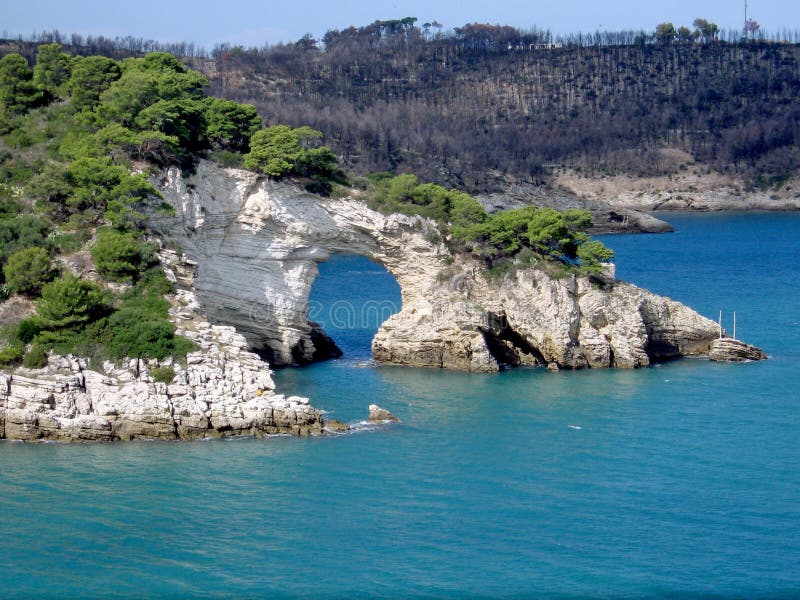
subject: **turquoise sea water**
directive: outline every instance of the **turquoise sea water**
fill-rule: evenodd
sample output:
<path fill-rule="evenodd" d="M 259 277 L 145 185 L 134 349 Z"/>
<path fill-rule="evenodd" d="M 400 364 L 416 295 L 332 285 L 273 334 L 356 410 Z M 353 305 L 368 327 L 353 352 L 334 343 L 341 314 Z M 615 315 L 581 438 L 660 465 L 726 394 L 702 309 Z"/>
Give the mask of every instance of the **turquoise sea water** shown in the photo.
<path fill-rule="evenodd" d="M 537 369 L 482 375 L 368 366 L 369 329 L 358 330 L 398 297 L 393 279 L 366 260 L 343 256 L 323 265 L 311 308 L 347 353 L 341 360 L 276 374 L 285 391 L 309 395 L 316 406 L 343 420 L 359 421 L 373 401 L 395 412 L 404 423 L 331 438 L 72 445 L 0 443 L 0 597 L 157 597 L 406 596 L 449 597 L 795 597 L 800 596 L 800 433 L 800 215 L 670 215 L 676 234 L 604 238 L 617 252 L 618 276 L 684 302 L 715 319 L 722 308 L 728 328 L 735 309 L 739 337 L 765 348 L 770 361 L 730 366 L 690 358 L 647 369 L 550 373 Z"/>

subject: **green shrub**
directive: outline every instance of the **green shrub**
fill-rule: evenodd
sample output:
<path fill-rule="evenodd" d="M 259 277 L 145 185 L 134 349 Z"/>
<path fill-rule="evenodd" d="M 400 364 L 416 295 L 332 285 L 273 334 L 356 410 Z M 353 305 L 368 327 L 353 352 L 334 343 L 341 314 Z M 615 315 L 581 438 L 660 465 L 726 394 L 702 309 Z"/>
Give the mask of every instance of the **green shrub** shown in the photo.
<path fill-rule="evenodd" d="M 210 152 L 210 158 L 222 167 L 227 168 L 242 168 L 244 164 L 244 155 L 237 152 L 226 150 L 218 150 L 220 151 Z"/>
<path fill-rule="evenodd" d="M 182 357 L 195 348 L 189 340 L 175 335 L 175 327 L 168 319 L 169 302 L 162 296 L 172 290 L 172 284 L 167 281 L 161 270 L 155 268 L 144 273 L 140 281 L 122 296 L 120 307 L 99 326 L 97 337 L 110 359 L 117 360 L 128 357 L 163 359 L 169 357 Z"/>
<path fill-rule="evenodd" d="M 275 125 L 254 133 L 250 141 L 250 151 L 245 157 L 244 164 L 246 168 L 263 173 L 271 177 L 277 178 L 293 172 L 299 159 L 303 156 L 305 152 L 301 141 L 322 137 L 321 133 L 308 127 L 303 127 L 295 129 L 285 125 Z"/>
<path fill-rule="evenodd" d="M 23 357 L 25 350 L 25 344 L 16 339 L 11 339 L 6 345 L 0 349 L 0 364 L 5 365 L 16 363 Z"/>
<path fill-rule="evenodd" d="M 107 324 L 106 333 L 102 340 L 111 358 L 118 360 L 127 357 L 164 359 L 172 355 L 174 348 L 172 344 L 174 337 L 174 326 L 166 320 L 148 318 L 149 316 L 143 311 L 125 307 L 109 317 Z"/>
<path fill-rule="evenodd" d="M 94 108 L 99 101 L 101 94 L 115 81 L 121 76 L 120 64 L 111 59 L 100 56 L 90 56 L 88 57 L 77 57 L 73 59 L 70 79 L 65 83 L 71 95 L 71 103 L 76 111 Z"/>
<path fill-rule="evenodd" d="M 37 216 L 23 214 L 10 219 L 0 220 L 0 261 L 4 263 L 10 255 L 22 249 L 33 247 L 41 247 L 49 250 L 53 245 L 48 236 L 51 228 L 44 220 Z"/>
<path fill-rule="evenodd" d="M 353 182 L 353 186 L 357 189 L 364 191 L 366 191 L 372 184 L 368 178 L 362 176 L 358 176 L 360 177 L 355 178 Z"/>
<path fill-rule="evenodd" d="M 16 252 L 9 257 L 3 271 L 9 289 L 15 293 L 31 295 L 38 295 L 43 285 L 52 280 L 56 274 L 55 270 L 51 267 L 51 259 L 49 253 L 42 247 L 31 247 Z"/>
<path fill-rule="evenodd" d="M 130 281 L 138 277 L 140 273 L 155 262 L 154 247 L 139 240 L 134 233 L 121 232 L 107 227 L 98 229 L 96 241 L 92 250 L 92 255 L 98 272 L 104 277 L 113 281 Z"/>
<path fill-rule="evenodd" d="M 25 344 L 30 343 L 42 330 L 41 324 L 39 322 L 34 316 L 23 320 L 19 322 L 15 335 L 19 339 Z"/>
<path fill-rule="evenodd" d="M 205 115 L 207 122 L 207 135 L 213 148 L 234 151 L 227 154 L 249 151 L 250 137 L 262 128 L 262 120 L 253 106 L 248 104 L 240 104 L 233 101 L 216 98 L 206 98 Z"/>
<path fill-rule="evenodd" d="M 0 59 L 0 119 L 17 114 L 23 114 L 30 108 L 41 102 L 43 95 L 33 82 L 33 72 L 25 58 L 16 53 L 9 53 Z"/>
<path fill-rule="evenodd" d="M 97 363 L 101 363 L 108 358 L 102 346 L 97 339 L 97 329 L 102 320 L 92 323 L 82 330 L 69 329 L 57 330 L 43 330 L 37 337 L 34 342 L 42 345 L 46 348 L 52 350 L 55 354 L 62 355 L 72 354 L 78 356 L 95 358 Z"/>
<path fill-rule="evenodd" d="M 540 257 L 534 251 L 529 248 L 522 248 L 516 256 L 516 261 L 519 266 L 524 267 L 529 267 L 534 266 L 539 263 Z"/>
<path fill-rule="evenodd" d="M 577 251 L 577 256 L 581 262 L 581 266 L 590 272 L 601 272 L 601 263 L 609 262 L 614 256 L 614 251 L 608 248 L 598 240 L 592 240 L 586 242 L 579 247 Z"/>
<path fill-rule="evenodd" d="M 83 328 L 90 323 L 106 315 L 110 309 L 110 299 L 106 292 L 96 283 L 79 279 L 70 273 L 43 286 L 41 292 L 41 297 L 37 302 L 37 318 L 43 332 L 48 331 L 70 330 Z"/>
<path fill-rule="evenodd" d="M 406 214 L 415 214 L 434 219 L 443 233 L 447 233 L 452 228 L 463 228 L 481 223 L 487 219 L 487 214 L 481 205 L 473 198 L 467 194 L 430 183 L 420 184 L 416 176 L 412 174 L 403 174 L 393 177 L 387 173 L 374 173 L 366 177 L 371 187 L 368 192 L 367 203 L 374 209 L 385 212 L 400 212 Z"/>
<path fill-rule="evenodd" d="M 162 200 L 155 208 L 156 212 L 160 215 L 167 216 L 176 216 L 177 212 L 174 206 L 168 202 Z"/>
<path fill-rule="evenodd" d="M 345 173 L 337 166 L 337 158 L 329 147 L 312 147 L 322 136 L 321 132 L 306 126 L 295 128 L 279 124 L 264 129 L 253 134 L 250 140 L 250 152 L 244 156 L 244 167 L 279 179 L 286 175 L 297 175 L 309 178 L 306 188 L 314 193 L 329 195 L 332 189 L 332 183 L 346 183 Z"/>
<path fill-rule="evenodd" d="M 175 377 L 176 373 L 172 367 L 155 367 L 150 369 L 150 373 L 155 382 L 170 384 Z"/>
<path fill-rule="evenodd" d="M 163 298 L 163 296 L 174 292 L 175 288 L 172 282 L 167 279 L 163 271 L 160 267 L 156 266 L 145 271 L 142 275 L 139 283 L 123 297 L 125 298 L 147 296 L 153 298 L 157 298 L 159 302 L 163 302 L 164 310 L 163 315 L 165 315 L 169 305 Z"/>
<path fill-rule="evenodd" d="M 47 366 L 48 360 L 47 351 L 45 347 L 39 344 L 34 344 L 31 348 L 25 355 L 23 359 L 23 364 L 26 368 L 37 369 Z"/>

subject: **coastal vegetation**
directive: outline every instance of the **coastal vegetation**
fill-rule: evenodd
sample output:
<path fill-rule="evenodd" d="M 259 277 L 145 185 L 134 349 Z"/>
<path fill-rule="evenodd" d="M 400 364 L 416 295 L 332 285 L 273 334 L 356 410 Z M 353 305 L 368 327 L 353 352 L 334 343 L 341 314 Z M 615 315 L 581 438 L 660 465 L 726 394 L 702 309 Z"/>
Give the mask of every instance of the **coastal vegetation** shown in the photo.
<path fill-rule="evenodd" d="M 168 165 L 191 171 L 200 157 L 246 168 L 274 179 L 289 178 L 324 196 L 348 180 L 332 148 L 321 144 L 323 133 L 304 124 L 294 127 L 278 123 L 265 127 L 254 106 L 207 95 L 208 79 L 163 51 L 120 60 L 99 56 L 70 56 L 56 43 L 40 45 L 33 68 L 21 54 L 6 54 L 0 61 L 0 256 L 4 297 L 16 294 L 32 302 L 32 312 L 23 319 L 5 324 L 0 362 L 42 366 L 49 350 L 117 361 L 126 357 L 159 359 L 184 357 L 193 344 L 177 335 L 168 318 L 169 303 L 164 296 L 173 290 L 158 265 L 157 246 L 148 236 L 147 213 L 173 211 L 150 181 L 151 176 Z M 382 211 L 421 215 L 436 221 L 442 239 L 452 252 L 469 252 L 492 266 L 514 260 L 522 252 L 591 271 L 612 255 L 583 233 L 590 223 L 588 212 L 529 208 L 490 215 L 467 193 L 432 183 L 421 183 L 415 175 L 378 173 L 359 179 L 372 206 Z"/>
<path fill-rule="evenodd" d="M 563 168 L 593 177 L 620 174 L 643 176 L 715 171 L 736 179 L 751 189 L 780 189 L 800 172 L 797 83 L 800 79 L 800 31 L 766 31 L 750 18 L 744 30 L 722 31 L 711 19 L 699 17 L 691 23 L 659 22 L 652 30 L 579 32 L 555 37 L 547 30 L 474 23 L 447 29 L 436 21 L 424 23 L 410 17 L 329 31 L 318 40 L 308 35 L 296 41 L 257 48 L 220 44 L 209 52 L 190 43 L 161 44 L 150 40 L 62 34 L 57 31 L 35 33 L 35 40 L 61 43 L 73 54 L 95 55 L 71 69 L 84 73 L 72 99 L 84 95 L 90 104 L 107 77 L 115 78 L 122 58 L 165 49 L 207 76 L 209 94 L 224 100 L 227 109 L 249 105 L 255 110 L 243 117 L 293 129 L 306 127 L 322 133 L 328 147 L 347 171 L 361 176 L 371 172 L 414 173 L 423 180 L 476 193 L 502 190 L 517 181 L 548 185 Z M 51 50 L 41 74 L 20 86 L 22 107 L 42 101 L 34 80 L 53 90 L 63 76 L 64 62 Z M 212 154 L 223 165 L 242 166 L 245 134 L 231 153 L 222 135 Z M 0 41 L 0 55 L 17 52 L 34 62 L 39 49 L 21 39 Z M 251 121 L 237 130 L 251 135 L 261 124 Z"/>
<path fill-rule="evenodd" d="M 156 263 L 156 246 L 147 240 L 145 210 L 166 210 L 148 179 L 152 168 L 169 164 L 189 166 L 200 148 L 245 149 L 238 135 L 243 121 L 258 118 L 251 106 L 232 109 L 226 102 L 204 96 L 205 78 L 164 53 L 119 62 L 102 56 L 71 57 L 56 44 L 40 45 L 33 69 L 21 55 L 9 54 L 0 59 L 0 251 L 5 296 L 19 294 L 32 301 L 33 311 L 24 319 L 5 323 L 0 363 L 22 362 L 27 367 L 44 367 L 48 350 L 90 356 L 97 361 L 126 358 L 180 358 L 194 346 L 178 335 L 168 318 L 169 302 L 163 297 L 173 289 Z"/>
<path fill-rule="evenodd" d="M 518 258 L 528 266 L 542 260 L 555 261 L 567 266 L 580 266 L 585 272 L 599 273 L 601 263 L 611 261 L 614 252 L 596 240 L 590 240 L 585 231 L 591 226 L 591 216 L 587 211 L 578 209 L 558 210 L 533 206 L 501 211 L 490 215 L 471 195 L 430 183 L 420 183 L 415 175 L 405 174 L 394 177 L 387 173 L 377 173 L 364 178 L 361 185 L 367 187 L 369 203 L 380 211 L 422 215 L 435 221 L 446 242 L 452 252 L 468 252 L 484 261 L 491 268 Z"/>

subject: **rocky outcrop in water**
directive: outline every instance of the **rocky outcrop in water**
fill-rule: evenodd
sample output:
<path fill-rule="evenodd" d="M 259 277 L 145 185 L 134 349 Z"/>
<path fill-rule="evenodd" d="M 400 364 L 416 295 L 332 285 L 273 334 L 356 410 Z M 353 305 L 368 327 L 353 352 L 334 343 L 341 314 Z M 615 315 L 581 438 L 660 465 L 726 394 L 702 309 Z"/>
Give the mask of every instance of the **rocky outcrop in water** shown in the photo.
<path fill-rule="evenodd" d="M 763 360 L 767 358 L 766 354 L 758 348 L 736 339 L 727 337 L 722 337 L 712 341 L 709 353 L 709 358 L 714 361 L 723 362 L 735 362 L 756 361 Z"/>
<path fill-rule="evenodd" d="M 765 355 L 744 343 L 719 340 L 718 325 L 679 303 L 613 279 L 611 274 L 591 278 L 547 273 L 544 268 L 520 267 L 500 278 L 491 280 L 482 264 L 468 256 L 451 257 L 433 223 L 420 217 L 379 214 L 356 198 L 322 199 L 296 186 L 269 181 L 247 172 L 223 169 L 202 161 L 194 174 L 186 178 L 173 168 L 159 182 L 165 199 L 176 208 L 176 215 L 153 217 L 153 231 L 183 249 L 181 261 L 173 250 L 160 252 L 168 275 L 181 288 L 173 298 L 171 314 L 179 332 L 198 345 L 183 363 L 129 360 L 120 365 L 95 365 L 83 358 L 51 356 L 46 369 L 19 369 L 0 374 L 0 438 L 103 441 L 143 438 L 187 439 L 235 435 L 318 434 L 326 429 L 319 412 L 304 398 L 276 394 L 268 366 L 254 351 L 278 365 L 303 363 L 338 355 L 339 349 L 307 316 L 309 294 L 320 262 L 335 253 L 362 254 L 382 264 L 394 275 L 401 289 L 403 307 L 383 324 L 371 344 L 375 360 L 385 363 L 488 372 L 515 365 L 546 365 L 550 370 L 596 367 L 642 367 L 662 358 L 710 353 L 717 360 L 757 360 Z M 370 418 L 385 420 L 393 416 L 374 407 Z M 350 314 L 356 326 L 364 315 Z M 332 423 L 330 430 L 347 429 Z"/>
<path fill-rule="evenodd" d="M 389 411 L 375 404 L 372 404 L 368 406 L 369 414 L 368 420 L 372 422 L 377 422 L 381 423 L 386 422 L 399 422 L 399 419 Z"/>
<path fill-rule="evenodd" d="M 471 371 L 495 371 L 505 366 L 528 365 L 550 365 L 561 368 L 642 367 L 654 360 L 707 353 L 718 329 L 716 324 L 679 303 L 622 282 L 600 282 L 572 275 L 554 279 L 538 269 L 521 269 L 499 282 L 488 281 L 481 270 L 460 265 L 447 291 L 438 295 L 438 302 L 430 302 L 427 310 L 404 311 L 390 318 L 379 331 L 373 343 L 375 360 L 392 363 L 450 368 Z"/>
<path fill-rule="evenodd" d="M 238 435 L 264 436 L 270 434 L 308 435 L 322 433 L 321 415 L 305 398 L 285 396 L 275 393 L 268 365 L 248 350 L 246 341 L 230 327 L 210 324 L 203 317 L 191 292 L 179 291 L 171 313 L 179 332 L 195 342 L 198 350 L 188 355 L 185 364 L 130 359 L 119 365 L 108 363 L 95 367 L 88 360 L 74 357 L 50 356 L 47 368 L 32 370 L 22 368 L 0 374 L 0 439 L 79 441 L 103 441 L 141 439 L 189 439 Z M 154 376 L 156 367 L 171 369 L 174 374 L 170 383 L 159 383 Z"/>
<path fill-rule="evenodd" d="M 176 215 L 153 222 L 154 228 L 179 245 L 198 266 L 194 285 L 199 299 L 212 321 L 232 325 L 245 336 L 251 347 L 277 365 L 305 363 L 334 354 L 335 345 L 307 318 L 308 298 L 319 263 L 335 253 L 362 254 L 382 264 L 395 276 L 402 293 L 402 309 L 383 324 L 372 344 L 373 357 L 379 362 L 483 372 L 495 371 L 507 365 L 543 364 L 561 368 L 612 367 L 641 367 L 663 358 L 707 353 L 718 334 L 718 325 L 679 303 L 607 277 L 592 279 L 570 275 L 550 275 L 538 268 L 521 268 L 499 280 L 488 279 L 484 267 L 473 258 L 450 256 L 433 224 L 420 217 L 379 214 L 355 198 L 323 199 L 292 185 L 270 181 L 247 172 L 223 169 L 202 161 L 194 175 L 185 178 L 176 170 L 167 171 L 159 183 L 165 199 L 176 208 Z"/>

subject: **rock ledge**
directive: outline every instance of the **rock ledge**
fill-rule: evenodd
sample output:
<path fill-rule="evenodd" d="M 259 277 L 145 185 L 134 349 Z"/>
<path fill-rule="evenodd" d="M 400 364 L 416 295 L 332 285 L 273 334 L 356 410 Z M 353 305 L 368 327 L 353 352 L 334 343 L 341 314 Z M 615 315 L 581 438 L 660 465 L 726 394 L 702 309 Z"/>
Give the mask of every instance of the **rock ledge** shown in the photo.
<path fill-rule="evenodd" d="M 180 290 L 174 298 L 171 314 L 179 333 L 194 341 L 199 350 L 188 354 L 185 364 L 131 359 L 118 366 L 106 362 L 99 370 L 83 358 L 51 356 L 47 368 L 35 370 L 21 368 L 0 375 L 0 438 L 20 440 L 98 441 L 145 439 L 189 439 L 244 435 L 261 437 L 272 434 L 310 435 L 323 433 L 321 414 L 305 398 L 276 394 L 267 364 L 248 350 L 246 340 L 231 327 L 212 325 L 203 318 L 193 293 Z M 157 366 L 173 368 L 175 375 L 170 383 L 155 382 L 150 372 Z"/>
<path fill-rule="evenodd" d="M 719 338 L 712 341 L 709 353 L 709 357 L 711 361 L 728 362 L 759 361 L 767 358 L 766 354 L 760 349 L 754 346 L 733 338 Z"/>

